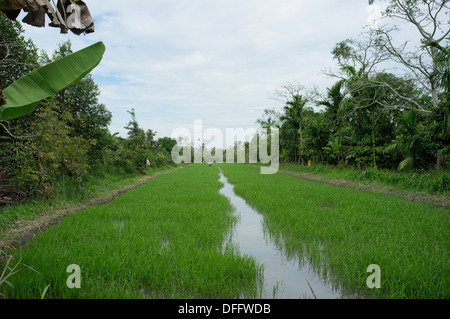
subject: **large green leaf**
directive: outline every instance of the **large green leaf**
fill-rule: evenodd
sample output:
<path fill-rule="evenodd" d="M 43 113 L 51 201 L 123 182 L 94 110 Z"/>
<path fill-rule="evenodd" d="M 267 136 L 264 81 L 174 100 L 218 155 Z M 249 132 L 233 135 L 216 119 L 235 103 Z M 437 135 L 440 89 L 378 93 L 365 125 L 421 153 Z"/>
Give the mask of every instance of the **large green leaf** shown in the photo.
<path fill-rule="evenodd" d="M 13 83 L 3 91 L 7 104 L 0 106 L 0 120 L 7 120 L 22 116 L 31 113 L 40 101 L 46 98 L 53 96 L 59 91 L 77 82 L 85 76 L 100 63 L 106 48 L 102 42 L 99 42 L 39 68 L 31 72 Z"/>

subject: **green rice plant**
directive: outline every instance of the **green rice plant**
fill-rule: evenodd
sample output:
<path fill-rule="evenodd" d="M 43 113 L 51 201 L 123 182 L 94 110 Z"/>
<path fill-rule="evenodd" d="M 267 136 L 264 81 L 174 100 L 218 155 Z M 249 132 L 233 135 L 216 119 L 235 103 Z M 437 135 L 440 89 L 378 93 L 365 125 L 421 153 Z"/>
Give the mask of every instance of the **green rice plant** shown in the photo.
<path fill-rule="evenodd" d="M 54 179 L 53 184 L 56 191 L 53 198 L 40 200 L 34 199 L 30 200 L 25 203 L 7 207 L 0 209 L 0 234 L 8 229 L 15 222 L 32 220 L 48 212 L 56 209 L 67 208 L 71 205 L 75 205 L 79 203 L 102 195 L 114 190 L 131 184 L 144 176 L 133 174 L 118 174 L 108 170 L 103 170 L 98 174 L 95 173 L 91 176 L 86 177 L 83 192 L 79 192 L 79 190 L 74 179 L 62 176 Z M 175 167 L 171 165 L 162 167 L 149 168 L 146 175 L 151 176 L 157 173 L 166 172 Z"/>
<path fill-rule="evenodd" d="M 236 221 L 229 201 L 218 192 L 221 187 L 217 168 L 203 165 L 191 165 L 167 175 L 162 176 L 108 203 L 79 212 L 66 218 L 55 227 L 44 232 L 20 252 L 24 262 L 40 272 L 42 276 L 35 277 L 30 271 L 24 271 L 10 280 L 14 287 L 6 287 L 4 293 L 7 298 L 40 298 L 43 288 L 49 285 L 46 298 L 216 298 L 253 297 L 257 295 L 262 275 L 261 267 L 253 257 L 242 256 L 236 248 L 228 246 L 223 250 L 223 242 Z M 69 288 L 66 281 L 70 275 L 67 271 L 68 265 L 78 265 L 81 273 L 81 288 Z"/>
<path fill-rule="evenodd" d="M 450 297 L 450 269 L 449 265 L 450 237 L 448 230 L 450 226 L 449 210 L 422 203 L 412 202 L 372 192 L 334 186 L 306 181 L 280 173 L 272 175 L 261 175 L 259 169 L 248 165 L 223 164 L 222 167 L 229 182 L 235 185 L 235 192 L 246 200 L 252 206 L 264 215 L 265 228 L 273 238 L 282 238 L 280 245 L 285 246 L 285 250 L 298 252 L 299 256 L 315 266 L 318 273 L 332 281 L 333 285 L 344 291 L 357 292 L 369 298 L 437 298 L 446 299 Z M 373 263 L 379 265 L 381 270 L 381 289 L 369 289 L 366 282 L 369 275 L 366 268 Z"/>
<path fill-rule="evenodd" d="M 11 283 L 9 278 L 15 275 L 21 271 L 25 267 L 34 272 L 40 275 L 42 275 L 31 267 L 25 264 L 22 264 L 20 259 L 14 266 L 10 265 L 13 258 L 12 254 L 9 257 L 4 251 L 0 250 L 0 261 L 4 261 L 4 266 L 3 270 L 0 274 L 0 297 L 5 297 L 5 295 L 1 292 L 3 287 L 6 285 L 10 286 L 11 288 L 15 288 Z M 44 299 L 50 285 L 46 286 L 41 294 L 41 299 Z"/>

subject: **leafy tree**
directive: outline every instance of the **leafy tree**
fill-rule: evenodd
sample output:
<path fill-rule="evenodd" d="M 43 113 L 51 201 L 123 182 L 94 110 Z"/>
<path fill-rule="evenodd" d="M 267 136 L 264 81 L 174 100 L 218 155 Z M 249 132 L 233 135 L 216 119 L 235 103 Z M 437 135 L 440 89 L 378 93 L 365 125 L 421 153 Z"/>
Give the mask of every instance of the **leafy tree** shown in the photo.
<path fill-rule="evenodd" d="M 18 79 L 38 67 L 38 49 L 30 39 L 26 40 L 22 35 L 24 30 L 20 23 L 9 20 L 1 11 L 0 13 L 0 69 L 1 89 L 5 88 Z"/>
<path fill-rule="evenodd" d="M 11 84 L 34 69 L 38 66 L 37 49 L 31 39 L 26 40 L 23 35 L 24 31 L 20 23 L 9 20 L 4 13 L 0 12 L 0 107 L 8 102 L 3 98 L 3 90 Z M 18 118 L 7 121 L 0 121 L 0 152 L 10 148 L 10 144 L 12 139 L 10 129 L 19 124 L 31 121 L 30 117 L 26 117 Z M 0 156 L 0 168 L 6 164 L 7 158 Z M 24 163 L 24 171 L 29 164 Z"/>
<path fill-rule="evenodd" d="M 129 170 L 141 173 L 145 173 L 146 167 L 146 161 L 150 155 L 150 144 L 153 139 L 153 131 L 147 131 L 147 135 L 145 132 L 139 125 L 136 119 L 136 115 L 133 107 L 131 111 L 127 111 L 131 116 L 131 120 L 125 127 L 128 131 L 128 138 L 124 140 L 119 151 L 119 156 L 121 160 L 127 168 Z"/>
<path fill-rule="evenodd" d="M 368 159 L 370 149 L 371 165 L 376 167 L 378 162 L 377 158 L 386 156 L 384 145 L 388 144 L 393 139 L 395 124 L 395 118 L 402 111 L 406 109 L 415 109 L 427 114 L 432 113 L 428 109 L 428 104 L 421 100 L 421 94 L 412 80 L 395 76 L 389 73 L 378 71 L 376 67 L 388 59 L 389 55 L 385 52 L 380 44 L 380 37 L 374 32 L 364 33 L 368 38 L 362 41 L 348 40 L 338 43 L 332 52 L 340 67 L 342 80 L 349 96 L 344 104 L 347 108 L 345 116 L 353 132 L 352 140 L 354 144 L 353 155 L 360 164 L 369 165 Z M 388 158 L 381 163 L 387 164 Z"/>
<path fill-rule="evenodd" d="M 86 137 L 90 133 L 92 139 L 92 134 L 100 134 L 100 132 L 95 133 L 92 131 L 104 131 L 110 123 L 112 117 L 111 112 L 106 109 L 105 105 L 97 103 L 100 95 L 100 90 L 90 74 L 88 74 L 77 82 L 69 87 L 57 93 L 56 98 L 61 106 L 62 111 L 67 111 L 72 114 L 74 121 L 70 124 L 75 128 L 75 133 Z M 51 61 L 57 60 L 67 56 L 73 53 L 70 40 L 59 44 L 53 55 Z"/>
<path fill-rule="evenodd" d="M 281 119 L 280 121 L 281 115 L 274 109 L 265 109 L 261 118 L 257 119 L 256 124 L 259 124 L 261 129 L 258 139 L 256 136 L 255 148 L 259 149 L 261 139 L 266 139 L 267 151 L 268 156 L 271 154 L 271 150 L 272 132 L 274 128 L 280 128 L 281 124 Z M 245 141 L 245 150 L 246 162 L 249 162 L 250 156 L 250 143 Z M 260 156 L 259 152 L 256 152 L 258 161 L 260 160 L 259 156 Z"/>
<path fill-rule="evenodd" d="M 96 141 L 90 153 L 90 157 L 91 161 L 100 163 L 104 161 L 104 151 L 108 141 L 108 127 L 112 118 L 112 113 L 107 109 L 105 105 L 98 102 L 98 98 L 100 95 L 100 90 L 90 74 L 84 77 L 74 84 L 58 92 L 55 97 L 61 108 L 62 113 L 67 112 L 71 114 L 72 119 L 69 124 L 73 129 L 73 135 L 82 137 L 88 140 Z M 68 56 L 73 53 L 70 40 L 59 44 L 50 59 L 45 52 L 41 52 L 40 60 L 44 63 L 49 63 Z"/>
<path fill-rule="evenodd" d="M 12 176 L 13 183 L 20 189 L 47 196 L 51 196 L 53 192 L 52 185 L 54 180 L 63 175 L 67 175 L 74 179 L 81 191 L 83 184 L 82 178 L 87 174 L 89 168 L 87 155 L 91 147 L 90 143 L 80 137 L 72 137 L 73 128 L 68 125 L 71 120 L 71 114 L 66 112 L 61 115 L 59 107 L 53 98 L 42 102 L 40 110 L 36 115 L 35 121 L 25 126 L 21 124 L 14 127 L 10 130 L 21 138 L 11 137 L 0 152 L 3 158 L 7 163 L 5 170 Z"/>
<path fill-rule="evenodd" d="M 344 130 L 343 128 L 344 124 L 344 114 L 345 110 L 344 108 L 345 104 L 344 103 L 346 96 L 346 94 L 343 90 L 346 82 L 343 80 L 341 80 L 336 83 L 332 87 L 327 89 L 327 95 L 325 99 L 317 101 L 316 104 L 319 106 L 325 106 L 325 116 L 328 121 L 328 126 L 330 130 L 330 136 L 336 136 L 337 138 L 331 143 L 336 143 L 337 148 L 337 158 L 338 162 L 343 163 L 343 157 L 339 155 L 343 154 Z"/>
<path fill-rule="evenodd" d="M 138 172 L 142 174 L 145 173 L 146 167 L 146 161 L 149 156 L 149 149 L 146 144 L 146 138 L 144 130 L 140 129 L 137 134 L 131 136 L 124 141 L 124 146 L 127 153 L 126 159 L 128 159 L 135 169 Z"/>
<path fill-rule="evenodd" d="M 257 119 L 256 123 L 260 125 L 262 129 L 267 130 L 267 134 L 269 137 L 273 128 L 279 128 L 280 126 L 280 114 L 274 109 L 265 109 L 263 113 L 263 117 L 258 119 Z"/>
<path fill-rule="evenodd" d="M 406 22 L 417 31 L 417 35 L 423 43 L 434 44 L 424 46 L 414 45 L 412 41 L 406 41 L 401 44 L 396 44 L 393 36 L 394 32 L 399 30 L 397 25 L 392 26 L 386 25 L 374 31 L 380 36 L 379 46 L 386 52 L 389 53 L 389 58 L 403 66 L 414 79 L 426 90 L 431 94 L 434 108 L 438 107 L 439 99 L 439 86 L 436 82 L 436 77 L 435 73 L 438 68 L 437 61 L 438 52 L 437 45 L 442 46 L 445 42 L 449 40 L 450 30 L 448 27 L 448 17 L 442 16 L 448 14 L 450 7 L 448 0 L 382 0 L 387 3 L 387 8 L 383 13 L 384 17 L 403 22 Z M 369 0 L 369 4 L 375 3 L 375 0 Z"/>
<path fill-rule="evenodd" d="M 396 150 L 401 152 L 403 156 L 403 160 L 399 163 L 398 169 L 402 170 L 408 167 L 413 167 L 416 161 L 417 153 L 417 144 L 420 139 L 420 132 L 419 125 L 417 121 L 417 113 L 414 109 L 412 110 L 404 112 L 400 120 L 399 134 L 396 141 L 388 147 L 388 150 Z"/>
<path fill-rule="evenodd" d="M 169 154 L 171 154 L 171 152 L 173 148 L 177 143 L 177 142 L 175 139 L 167 137 L 162 137 L 164 138 L 159 138 L 157 142 L 159 148 Z"/>
<path fill-rule="evenodd" d="M 323 149 L 329 151 L 331 154 L 332 158 L 334 158 L 335 159 L 337 164 L 340 165 L 342 165 L 342 160 L 343 158 L 341 144 L 340 140 L 338 136 L 337 135 L 334 139 L 334 140 L 329 141 L 326 147 L 323 147 Z"/>
<path fill-rule="evenodd" d="M 151 149 L 155 147 L 157 142 L 154 139 L 157 133 L 157 132 L 151 129 L 148 129 L 145 134 L 146 134 L 146 142 L 149 148 L 151 148 Z"/>
<path fill-rule="evenodd" d="M 431 41 L 423 41 L 423 48 L 432 48 L 435 50 L 434 59 L 434 69 L 431 75 L 431 79 L 435 84 L 436 87 L 445 90 L 446 94 L 450 94 L 450 46 L 443 47 L 439 43 Z"/>
<path fill-rule="evenodd" d="M 128 130 L 128 132 L 127 133 L 130 138 L 134 136 L 138 136 L 140 133 L 142 129 L 140 128 L 138 123 L 136 119 L 136 116 L 134 108 L 132 108 L 131 111 L 126 111 L 131 115 L 131 119 L 129 122 L 124 128 Z"/>
<path fill-rule="evenodd" d="M 315 113 L 313 117 L 305 129 L 305 137 L 304 141 L 306 146 L 307 153 L 306 155 L 313 160 L 323 162 L 324 160 L 324 154 L 323 149 L 327 144 L 330 134 L 330 127 L 327 121 L 326 116 L 324 112 L 320 113 Z"/>
<path fill-rule="evenodd" d="M 287 101 L 284 107 L 284 113 L 280 118 L 283 123 L 282 128 L 281 126 L 282 131 L 286 131 L 292 136 L 293 140 L 293 145 L 294 161 L 297 163 L 300 159 L 299 155 L 303 155 L 303 131 L 304 127 L 303 123 L 304 117 L 304 108 L 308 101 L 301 95 L 294 95 L 291 100 Z"/>
<path fill-rule="evenodd" d="M 383 40 L 378 31 L 371 30 L 362 34 L 363 38 L 359 40 L 355 40 L 351 39 L 343 41 L 337 44 L 332 51 L 333 57 L 338 61 L 339 71 L 337 74 L 333 72 L 328 72 L 328 75 L 339 78 L 345 82 L 347 90 L 354 92 L 365 89 L 367 87 L 379 87 L 390 91 L 391 95 L 395 95 L 397 103 L 390 105 L 381 105 L 388 108 L 392 108 L 396 107 L 402 110 L 406 107 L 410 109 L 414 108 L 418 111 L 429 114 L 432 112 L 426 108 L 408 95 L 398 90 L 398 87 L 388 82 L 383 81 L 382 77 L 377 77 L 377 73 L 389 73 L 379 69 L 390 57 L 390 53 L 385 51 L 382 44 Z M 407 77 L 402 77 L 407 81 L 412 81 Z"/>
<path fill-rule="evenodd" d="M 317 101 L 316 104 L 319 106 L 325 106 L 325 111 L 329 120 L 331 124 L 339 129 L 342 123 L 343 107 L 343 102 L 346 97 L 346 93 L 343 91 L 345 83 L 342 79 L 332 86 L 332 87 L 327 89 L 327 95 L 325 99 Z"/>

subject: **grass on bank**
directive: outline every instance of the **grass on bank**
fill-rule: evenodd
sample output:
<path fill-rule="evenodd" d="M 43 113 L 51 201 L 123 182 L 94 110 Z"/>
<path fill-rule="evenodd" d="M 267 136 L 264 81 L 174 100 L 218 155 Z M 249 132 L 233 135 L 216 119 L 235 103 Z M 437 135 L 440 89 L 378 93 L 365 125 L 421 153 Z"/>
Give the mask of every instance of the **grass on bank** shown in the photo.
<path fill-rule="evenodd" d="M 411 171 L 399 172 L 383 169 L 371 168 L 367 168 L 363 170 L 359 170 L 353 167 L 341 168 L 343 169 L 331 168 L 322 164 L 314 164 L 310 167 L 294 164 L 280 164 L 280 170 L 283 170 L 296 173 L 305 173 L 323 176 L 335 179 L 340 179 L 364 183 L 376 183 L 393 187 L 404 190 L 423 192 L 434 194 L 450 195 L 450 174 L 447 170 L 439 173 L 434 171 L 422 172 L 413 172 Z"/>
<path fill-rule="evenodd" d="M 450 298 L 450 265 L 449 261 L 450 235 L 450 218 L 448 209 L 438 208 L 431 205 L 406 201 L 376 193 L 306 181 L 285 174 L 261 175 L 259 168 L 247 165 L 220 164 L 230 183 L 235 184 L 235 192 L 264 215 L 265 230 L 286 252 L 299 254 L 301 260 L 307 260 L 314 265 L 320 273 L 338 287 L 389 298 Z M 373 263 L 381 267 L 381 289 L 369 290 L 366 284 L 368 276 L 367 267 Z"/>
<path fill-rule="evenodd" d="M 15 221 L 28 221 L 33 220 L 46 213 L 58 209 L 67 208 L 71 206 L 108 193 L 109 192 L 124 186 L 129 185 L 143 177 L 143 175 L 135 174 L 120 173 L 107 168 L 97 168 L 91 175 L 87 175 L 83 181 L 84 186 L 82 191 L 79 190 L 74 180 L 66 177 L 57 178 L 53 183 L 54 195 L 51 199 L 39 198 L 30 199 L 25 203 L 0 208 L 0 239 L 3 238 L 1 234 L 11 226 Z M 171 170 L 180 166 L 172 165 L 148 168 L 145 176 L 150 176 L 157 173 Z"/>
<path fill-rule="evenodd" d="M 218 192 L 221 187 L 217 168 L 201 165 L 192 165 L 155 179 L 144 185 L 131 191 L 107 204 L 81 211 L 64 219 L 56 226 L 44 232 L 29 245 L 17 253 L 15 258 L 36 271 L 25 269 L 9 279 L 12 286 L 7 285 L 0 288 L 6 298 L 40 298 L 46 288 L 46 298 L 230 298 L 243 296 L 252 297 L 258 292 L 258 280 L 261 276 L 261 269 L 253 258 L 241 256 L 232 245 L 222 251 L 223 242 L 236 220 L 229 201 Z M 69 289 L 66 282 L 70 274 L 65 271 L 70 264 L 79 265 L 81 273 L 81 289 Z"/>

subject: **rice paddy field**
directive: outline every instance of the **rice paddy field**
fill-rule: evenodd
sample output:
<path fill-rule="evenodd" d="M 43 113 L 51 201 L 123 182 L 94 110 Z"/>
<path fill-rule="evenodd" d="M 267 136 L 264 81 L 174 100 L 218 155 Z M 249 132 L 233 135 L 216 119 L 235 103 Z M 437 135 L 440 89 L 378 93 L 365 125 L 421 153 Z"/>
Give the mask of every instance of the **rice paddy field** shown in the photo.
<path fill-rule="evenodd" d="M 79 212 L 66 218 L 34 239 L 22 249 L 15 252 L 8 270 L 21 270 L 7 278 L 8 282 L 0 285 L 0 292 L 7 298 L 253 298 L 259 296 L 265 268 L 255 256 L 242 254 L 237 246 L 226 242 L 234 226 L 239 222 L 228 199 L 220 194 L 219 165 L 237 194 L 264 216 L 264 231 L 286 255 L 298 256 L 299 262 L 312 264 L 317 274 L 337 288 L 363 293 L 367 298 L 445 299 L 450 297 L 449 231 L 450 221 L 448 209 L 408 201 L 371 192 L 306 181 L 286 174 L 260 175 L 260 168 L 241 164 L 215 164 L 211 166 L 199 164 L 188 166 L 153 180 L 108 203 Z M 379 265 L 381 272 L 380 288 L 372 289 L 367 288 L 367 267 L 372 264 Z M 79 266 L 81 275 L 81 289 L 69 289 L 67 283 L 68 276 L 67 267 L 74 264 Z M 6 266 L 4 259 L 0 272 Z"/>
<path fill-rule="evenodd" d="M 7 298 L 40 298 L 45 290 L 45 298 L 215 298 L 252 297 L 257 293 L 258 279 L 261 275 L 261 268 L 253 258 L 240 255 L 233 246 L 223 247 L 224 240 L 236 219 L 226 198 L 218 193 L 222 185 L 218 180 L 218 171 L 216 167 L 190 166 L 170 174 L 156 178 L 143 186 L 131 191 L 107 204 L 83 211 L 66 218 L 56 226 L 43 233 L 15 256 L 15 263 L 20 259 L 19 272 L 8 278 L 10 285 L 3 284 L 1 293 Z M 67 282 L 69 265 L 79 265 L 81 280 L 81 289 L 68 289 Z"/>
<path fill-rule="evenodd" d="M 241 165 L 224 164 L 223 169 L 230 183 L 235 184 L 235 192 L 241 196 L 264 216 L 264 226 L 267 232 L 287 254 L 296 253 L 305 261 L 309 261 L 325 279 L 330 280 L 337 287 L 355 291 L 360 291 L 376 298 L 414 298 L 429 299 L 450 297 L 450 262 L 449 258 L 450 238 L 449 234 L 450 224 L 449 210 L 435 207 L 431 205 L 413 202 L 376 193 L 311 182 L 283 174 L 261 175 L 258 168 Z M 372 290 L 367 287 L 368 272 L 367 267 L 372 264 L 379 265 L 381 272 L 381 288 Z"/>

